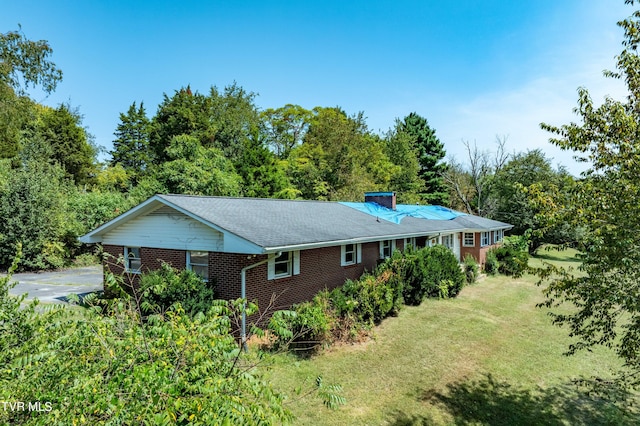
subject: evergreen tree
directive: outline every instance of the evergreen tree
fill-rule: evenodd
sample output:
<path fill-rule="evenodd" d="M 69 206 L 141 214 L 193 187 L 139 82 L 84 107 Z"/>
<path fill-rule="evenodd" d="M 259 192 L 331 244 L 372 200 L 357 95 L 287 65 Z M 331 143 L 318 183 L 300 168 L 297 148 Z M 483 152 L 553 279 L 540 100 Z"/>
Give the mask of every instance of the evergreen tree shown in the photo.
<path fill-rule="evenodd" d="M 113 142 L 114 149 L 110 153 L 112 157 L 111 164 L 113 166 L 120 164 L 128 173 L 134 183 L 138 182 L 138 177 L 144 173 L 151 162 L 151 154 L 149 146 L 150 125 L 150 121 L 147 117 L 143 102 L 137 109 L 136 102 L 133 102 L 126 114 L 120 112 L 120 121 L 114 134 L 116 138 Z"/>
<path fill-rule="evenodd" d="M 385 153 L 393 164 L 397 166 L 396 171 L 391 178 L 390 185 L 388 189 L 397 192 L 398 200 L 399 203 L 409 203 L 413 204 L 420 201 L 420 192 L 425 184 L 419 176 L 420 168 L 416 151 L 412 138 L 406 133 L 392 130 L 386 135 L 385 146 Z"/>
<path fill-rule="evenodd" d="M 443 145 L 437 137 L 434 130 L 428 124 L 426 119 L 415 113 L 410 113 L 403 121 L 398 123 L 396 131 L 405 133 L 413 138 L 415 148 L 418 155 L 418 160 L 420 168 L 419 173 L 420 178 L 424 181 L 424 188 L 421 196 L 423 200 L 431 204 L 448 205 L 448 193 L 441 174 L 446 170 L 446 164 L 442 161 L 446 154 Z"/>
<path fill-rule="evenodd" d="M 62 104 L 57 108 L 44 107 L 40 108 L 39 120 L 36 126 L 36 131 L 45 142 L 51 147 L 52 158 L 60 164 L 76 184 L 83 184 L 92 182 L 95 176 L 95 158 L 98 150 L 91 144 L 90 136 L 82 125 L 82 116 L 76 111 L 72 111 L 66 104 Z"/>
<path fill-rule="evenodd" d="M 250 138 L 245 141 L 245 145 L 242 151 L 242 155 L 235 167 L 238 173 L 242 178 L 243 182 L 242 187 L 244 195 L 249 197 L 276 198 L 295 198 L 300 192 L 294 189 L 288 179 L 285 172 L 284 161 L 278 159 L 276 155 L 267 148 L 261 141 L 257 131 L 254 137 Z"/>
<path fill-rule="evenodd" d="M 150 134 L 149 144 L 153 157 L 154 164 L 160 164 L 170 159 L 166 151 L 175 136 L 188 135 L 196 138 L 202 146 L 212 146 L 215 136 L 215 129 L 209 115 L 210 99 L 202 94 L 192 92 L 189 86 L 175 92 L 173 97 L 164 96 L 163 102 L 159 105 L 157 113 L 152 120 L 152 126 Z"/>

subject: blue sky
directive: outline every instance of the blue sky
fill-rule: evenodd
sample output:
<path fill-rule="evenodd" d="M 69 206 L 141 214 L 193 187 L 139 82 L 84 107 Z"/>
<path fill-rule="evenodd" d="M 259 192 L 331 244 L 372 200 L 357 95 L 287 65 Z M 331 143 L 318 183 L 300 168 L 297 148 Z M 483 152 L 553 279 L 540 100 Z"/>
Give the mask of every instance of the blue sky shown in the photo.
<path fill-rule="evenodd" d="M 601 76 L 604 69 L 614 69 L 614 58 L 621 50 L 622 31 L 615 24 L 634 11 L 621 0 L 514 0 L 332 1 L 61 1 L 1 0 L 0 32 L 15 31 L 20 23 L 27 38 L 48 40 L 54 51 L 52 59 L 65 74 L 55 93 L 46 98 L 32 91 L 37 101 L 54 106 L 65 101 L 78 108 L 96 143 L 110 149 L 120 112 L 125 112 L 131 103 L 143 101 L 151 117 L 165 94 L 171 95 L 183 85 L 204 93 L 212 86 L 223 87 L 235 81 L 247 90 L 257 93 L 256 104 L 263 109 L 294 103 L 304 107 L 339 106 L 351 114 L 363 111 L 371 130 L 383 132 L 393 126 L 395 120 L 415 111 L 425 117 L 443 143 L 448 155 L 464 161 L 463 141 L 475 142 L 482 149 L 493 150 L 496 136 L 508 136 L 507 151 L 539 148 L 576 174 L 584 168 L 547 142 L 550 135 L 539 129 L 539 123 L 562 124 L 574 120 L 578 86 L 588 87 L 597 103 L 607 95 L 622 99 L 625 92 L 622 83 Z"/>

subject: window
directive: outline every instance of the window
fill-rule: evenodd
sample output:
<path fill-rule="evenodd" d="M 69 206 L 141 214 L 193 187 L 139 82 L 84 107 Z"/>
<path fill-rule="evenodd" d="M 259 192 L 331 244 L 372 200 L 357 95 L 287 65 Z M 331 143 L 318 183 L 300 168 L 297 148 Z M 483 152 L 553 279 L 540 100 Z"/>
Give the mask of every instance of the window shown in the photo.
<path fill-rule="evenodd" d="M 495 230 L 494 233 L 494 243 L 498 243 L 498 242 L 502 241 L 504 234 L 504 230 Z"/>
<path fill-rule="evenodd" d="M 276 257 L 274 261 L 274 265 L 275 277 L 291 276 L 291 259 L 290 252 L 283 252 L 280 256 Z"/>
<path fill-rule="evenodd" d="M 448 234 L 450 235 L 445 235 L 441 237 L 442 245 L 443 245 L 452 250 L 453 250 L 454 246 L 454 235 L 452 234 Z"/>
<path fill-rule="evenodd" d="M 341 266 L 345 266 L 352 265 L 359 263 L 361 263 L 361 244 L 346 244 L 341 246 Z"/>
<path fill-rule="evenodd" d="M 208 252 L 204 251 L 187 251 L 187 269 L 188 269 L 194 272 L 199 276 L 207 283 L 209 278 L 208 267 Z"/>
<path fill-rule="evenodd" d="M 124 249 L 125 271 L 133 273 L 140 273 L 141 269 L 141 264 L 140 247 L 125 247 Z"/>
<path fill-rule="evenodd" d="M 465 232 L 463 236 L 463 246 L 467 247 L 471 247 L 475 246 L 475 233 L 471 232 Z"/>
<path fill-rule="evenodd" d="M 482 232 L 481 235 L 481 246 L 486 246 L 490 244 L 490 232 L 486 231 L 488 232 Z"/>
<path fill-rule="evenodd" d="M 300 251 L 293 251 L 291 252 L 282 252 L 278 257 L 270 257 L 268 264 L 268 280 L 289 277 L 293 275 L 298 275 L 300 272 Z"/>
<path fill-rule="evenodd" d="M 410 237 L 412 238 L 405 238 L 404 241 L 404 250 L 405 250 L 409 247 L 413 248 L 414 250 L 416 247 L 416 238 L 414 237 Z"/>
<path fill-rule="evenodd" d="M 385 241 L 380 241 L 380 257 L 381 259 L 385 259 L 391 256 L 395 247 L 395 240 L 383 240 Z"/>

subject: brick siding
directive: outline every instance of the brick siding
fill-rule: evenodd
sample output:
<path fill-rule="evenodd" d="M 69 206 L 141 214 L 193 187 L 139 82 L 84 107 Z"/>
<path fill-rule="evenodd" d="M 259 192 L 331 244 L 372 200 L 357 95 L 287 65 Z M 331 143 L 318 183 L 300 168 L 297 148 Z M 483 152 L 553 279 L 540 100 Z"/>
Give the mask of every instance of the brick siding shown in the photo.
<path fill-rule="evenodd" d="M 300 274 L 287 277 L 269 280 L 267 262 L 247 271 L 246 276 L 246 285 L 247 299 L 258 303 L 259 308 L 263 312 L 286 308 L 294 304 L 310 300 L 320 291 L 324 289 L 331 290 L 341 285 L 348 279 L 357 279 L 366 271 L 372 271 L 379 262 L 379 242 L 362 243 L 362 263 L 341 267 L 341 246 L 336 246 L 300 251 Z M 254 255 L 214 252 L 209 252 L 209 281 L 215 284 L 217 295 L 220 299 L 232 300 L 241 297 L 241 269 L 267 259 L 267 255 Z M 162 260 L 179 269 L 186 268 L 186 251 L 180 250 L 149 248 L 141 247 L 142 271 L 158 269 Z M 103 245 L 104 252 L 111 258 L 105 261 L 105 270 L 109 270 L 115 274 L 122 274 L 124 265 L 115 261 L 124 254 L 124 246 Z M 486 258 L 486 252 L 497 245 L 480 247 L 480 233 L 476 233 L 475 247 L 463 247 L 460 240 L 461 260 L 469 252 L 482 266 Z M 425 246 L 427 238 L 418 238 L 416 242 L 420 246 Z M 403 240 L 396 240 L 396 249 L 403 249 Z"/>
<path fill-rule="evenodd" d="M 300 274 L 287 277 L 269 280 L 267 262 L 247 271 L 246 276 L 246 290 L 248 300 L 257 302 L 262 311 L 287 308 L 294 304 L 310 300 L 321 290 L 326 289 L 331 290 L 341 285 L 348 279 L 357 279 L 366 271 L 372 271 L 377 264 L 379 255 L 379 244 L 375 242 L 362 244 L 362 263 L 341 267 L 341 247 L 337 246 L 300 251 Z M 215 284 L 218 297 L 226 300 L 239 298 L 241 294 L 241 269 L 267 259 L 267 255 L 252 255 L 214 252 L 209 252 L 209 281 Z M 162 260 L 179 269 L 186 268 L 186 252 L 181 250 L 147 248 L 141 247 L 142 271 L 158 269 Z M 105 269 L 115 274 L 122 274 L 124 270 L 123 265 L 116 260 L 124 254 L 124 246 L 104 245 L 104 252 L 109 254 L 109 259 L 105 260 Z"/>
<path fill-rule="evenodd" d="M 348 279 L 357 279 L 366 271 L 375 268 L 379 254 L 378 243 L 368 243 L 362 245 L 362 263 L 348 266 L 341 266 L 341 250 L 339 246 L 300 251 L 300 274 L 287 277 L 268 280 L 268 265 L 265 263 L 247 271 L 246 276 L 246 284 L 247 300 L 256 301 L 261 311 L 272 310 L 287 308 L 294 304 L 310 300 L 320 291 L 324 289 L 331 290 L 341 285 Z M 212 252 L 210 256 L 210 274 L 217 283 L 217 288 L 219 296 L 224 299 L 234 299 L 240 297 L 241 291 L 241 268 L 260 262 L 268 257 L 263 255 L 247 258 L 247 255 Z"/>
<path fill-rule="evenodd" d="M 467 254 L 471 254 L 482 268 L 486 261 L 486 255 L 488 251 L 501 245 L 500 243 L 492 244 L 482 247 L 481 246 L 481 233 L 477 232 L 475 234 L 474 247 L 467 247 L 463 246 L 464 237 L 464 233 L 460 233 L 460 250 L 461 262 Z M 494 237 L 491 233 L 490 238 Z"/>

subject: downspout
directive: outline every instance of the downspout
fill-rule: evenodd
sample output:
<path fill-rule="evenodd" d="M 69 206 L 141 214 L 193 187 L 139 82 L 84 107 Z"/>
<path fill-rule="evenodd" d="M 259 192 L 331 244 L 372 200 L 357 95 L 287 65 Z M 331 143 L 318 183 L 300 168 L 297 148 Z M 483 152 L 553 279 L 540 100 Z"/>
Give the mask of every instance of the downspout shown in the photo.
<path fill-rule="evenodd" d="M 283 252 L 278 252 L 274 256 L 270 256 L 263 260 L 251 265 L 242 268 L 241 273 L 241 297 L 243 300 L 243 305 L 241 321 L 241 342 L 243 350 L 246 352 L 248 351 L 247 343 L 246 326 L 246 272 L 251 269 L 266 263 L 271 259 L 279 257 Z"/>

